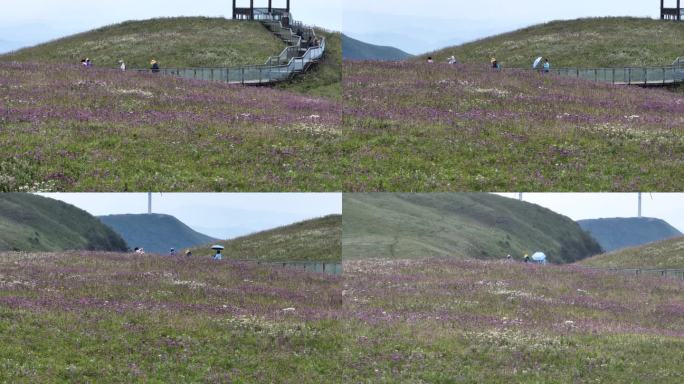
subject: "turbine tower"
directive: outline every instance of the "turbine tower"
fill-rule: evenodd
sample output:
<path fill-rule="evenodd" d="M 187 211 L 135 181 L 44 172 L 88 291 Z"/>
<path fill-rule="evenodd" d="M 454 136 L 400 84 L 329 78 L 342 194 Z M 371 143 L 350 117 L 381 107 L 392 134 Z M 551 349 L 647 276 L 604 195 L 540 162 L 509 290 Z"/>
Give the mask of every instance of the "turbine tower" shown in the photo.
<path fill-rule="evenodd" d="M 152 214 L 152 192 L 148 192 L 148 214 Z"/>
<path fill-rule="evenodd" d="M 642 194 L 640 191 L 638 194 L 638 217 L 641 218 L 642 216 Z"/>

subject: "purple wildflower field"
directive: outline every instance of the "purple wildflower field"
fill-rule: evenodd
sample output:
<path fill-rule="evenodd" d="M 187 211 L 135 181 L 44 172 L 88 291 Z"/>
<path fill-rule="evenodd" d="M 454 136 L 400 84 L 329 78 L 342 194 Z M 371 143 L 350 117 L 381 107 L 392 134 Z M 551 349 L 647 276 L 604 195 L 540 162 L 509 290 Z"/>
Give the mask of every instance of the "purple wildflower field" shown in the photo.
<path fill-rule="evenodd" d="M 335 185 L 334 166 L 328 167 L 340 136 L 341 110 L 339 102 L 321 98 L 314 98 L 275 89 L 239 86 L 101 69 L 86 69 L 70 66 L 8 63 L 0 63 L 0 141 L 5 161 L 0 166 L 1 190 L 96 190 L 109 191 L 138 190 L 191 191 L 224 190 L 326 190 Z"/>
<path fill-rule="evenodd" d="M 308 382 L 319 383 L 330 359 L 330 333 L 339 334 L 339 327 L 335 325 L 341 310 L 341 277 L 310 273 L 299 270 L 272 268 L 236 261 L 217 262 L 210 259 L 103 253 L 72 252 L 57 254 L 0 253 L 0 358 L 3 362 L 0 381 L 14 381 L 21 378 L 31 382 L 82 381 L 119 382 L 124 379 L 141 382 L 179 380 L 214 382 L 271 382 L 280 376 L 291 383 L 294 375 L 306 372 Z M 300 372 L 282 373 L 290 367 L 296 368 Z M 318 363 L 317 370 L 308 366 Z"/>
<path fill-rule="evenodd" d="M 684 281 L 655 278 L 638 278 L 589 270 L 574 266 L 540 266 L 514 262 L 493 262 L 447 259 L 405 260 L 378 260 L 345 261 L 344 313 L 354 319 L 347 328 L 359 345 L 352 365 L 356 367 L 356 376 L 380 382 L 450 381 L 459 378 L 464 382 L 631 382 L 679 382 L 684 375 L 676 367 L 681 361 L 681 352 L 684 342 Z"/>
<path fill-rule="evenodd" d="M 358 190 L 472 190 L 487 191 L 520 190 L 529 191 L 566 190 L 579 191 L 652 189 L 663 190 L 678 190 L 682 188 L 684 149 L 684 98 L 682 94 L 660 89 L 614 86 L 520 70 L 495 71 L 477 66 L 436 64 L 431 66 L 414 62 L 391 63 L 345 62 L 343 70 L 344 108 L 344 125 L 353 137 L 363 137 L 367 140 L 354 155 L 358 175 L 352 185 Z"/>
<path fill-rule="evenodd" d="M 276 269 L 240 261 L 216 262 L 208 259 L 83 252 L 58 253 L 0 253 L 0 360 L 4 366 L 0 373 L 2 381 L 96 381 L 100 382 L 184 380 L 210 382 L 451 382 L 628 382 L 681 382 L 681 350 L 684 343 L 684 281 L 635 277 L 591 271 L 575 266 L 537 266 L 515 263 L 441 259 L 415 260 L 365 260 L 344 262 L 344 276 L 309 273 L 300 270 Z"/>

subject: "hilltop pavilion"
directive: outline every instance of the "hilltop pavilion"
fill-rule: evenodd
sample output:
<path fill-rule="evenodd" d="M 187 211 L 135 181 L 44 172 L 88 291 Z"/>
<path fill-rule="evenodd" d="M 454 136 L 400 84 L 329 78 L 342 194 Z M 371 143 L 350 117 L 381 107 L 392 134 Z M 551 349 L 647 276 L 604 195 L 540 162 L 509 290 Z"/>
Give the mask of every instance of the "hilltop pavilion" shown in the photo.
<path fill-rule="evenodd" d="M 681 5 L 681 0 L 676 0 L 676 8 L 665 8 L 665 0 L 660 0 L 661 6 L 661 20 L 672 20 L 681 21 L 684 14 L 684 9 Z"/>
<path fill-rule="evenodd" d="M 290 7 L 290 0 L 286 0 L 286 4 L 284 8 L 273 7 L 273 0 L 267 0 L 267 6 L 255 7 L 255 0 L 249 0 L 249 6 L 238 7 L 238 0 L 233 0 L 233 19 L 238 20 L 255 20 L 268 18 L 271 19 L 281 19 L 289 17 Z M 261 2 L 265 4 L 265 0 Z"/>

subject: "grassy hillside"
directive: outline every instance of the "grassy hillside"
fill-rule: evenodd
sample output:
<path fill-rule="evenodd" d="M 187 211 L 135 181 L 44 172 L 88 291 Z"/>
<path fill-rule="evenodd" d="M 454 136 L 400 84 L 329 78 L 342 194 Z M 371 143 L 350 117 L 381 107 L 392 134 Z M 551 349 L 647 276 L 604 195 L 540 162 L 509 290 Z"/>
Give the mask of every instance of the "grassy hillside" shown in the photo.
<path fill-rule="evenodd" d="M 344 152 L 353 180 L 347 183 L 346 191 L 532 191 L 623 191 L 646 190 L 677 191 L 683 188 L 684 169 L 681 165 L 684 150 L 684 95 L 661 90 L 621 87 L 540 74 L 529 71 L 493 71 L 486 67 L 473 65 L 430 65 L 420 62 L 385 63 L 344 62 L 344 128 L 350 132 L 344 146 Z"/>
<path fill-rule="evenodd" d="M 487 38 L 455 47 L 447 48 L 421 56 L 421 60 L 431 54 L 439 63 L 454 55 L 463 62 L 488 65 L 490 57 L 496 57 L 504 67 L 531 68 L 533 60 L 539 56 L 548 57 L 553 67 L 601 67 L 656 66 L 669 65 L 678 57 L 684 55 L 681 43 L 684 38 L 684 24 L 657 20 L 619 17 L 621 18 L 591 18 L 566 21 L 555 21 Z"/>
<path fill-rule="evenodd" d="M 381 46 L 367 43 L 350 37 L 345 35 L 342 35 L 343 56 L 345 60 L 368 60 L 393 61 L 404 60 L 413 56 L 397 48 L 388 46 Z"/>
<path fill-rule="evenodd" d="M 340 328 L 336 319 L 341 303 L 341 278 L 282 268 L 271 269 L 247 263 L 125 254 L 64 253 L 60 254 L 0 254 L 0 382 L 64 383 L 69 382 L 119 383 L 124 382 L 168 383 L 173 382 L 213 383 L 226 382 L 254 383 L 273 382 L 321 383 L 341 372 L 337 359 Z"/>
<path fill-rule="evenodd" d="M 226 241 L 216 243 L 225 246 L 224 258 L 239 260 L 282 261 L 304 261 L 341 262 L 341 254 L 342 218 L 338 215 L 332 215 L 321 218 L 310 220 Z M 194 255 L 212 255 L 214 251 L 208 250 L 208 244 L 204 247 L 198 247 L 192 250 Z"/>
<path fill-rule="evenodd" d="M 231 191 L 340 190 L 342 166 L 332 155 L 340 145 L 341 105 L 336 101 L 262 87 L 246 87 L 168 77 L 100 69 L 86 70 L 71 66 L 44 67 L 38 64 L 0 63 L 0 144 L 0 190 L 141 191 Z"/>
<path fill-rule="evenodd" d="M 0 60 L 9 60 L 37 62 L 78 64 L 85 57 L 92 59 L 95 66 L 113 68 L 118 66 L 117 61 L 123 59 L 130 68 L 148 68 L 150 60 L 154 58 L 164 67 L 221 67 L 243 65 L 263 64 L 271 56 L 279 54 L 285 47 L 284 43 L 273 35 L 258 22 L 240 22 L 219 18 L 193 17 L 182 17 L 178 18 L 164 18 L 141 21 L 130 21 L 97 29 L 17 51 L 7 55 L 0 56 Z"/>
<path fill-rule="evenodd" d="M 158 214 L 126 214 L 124 215 L 112 215 L 98 217 L 101 221 L 116 232 L 132 247 L 141 247 L 147 252 L 154 252 L 162 254 L 167 254 L 172 247 L 180 254 L 186 248 L 209 243 L 216 239 L 197 232 L 192 229 L 173 216 Z"/>
<path fill-rule="evenodd" d="M 342 73 L 342 50 L 340 33 L 321 30 L 316 30 L 317 35 L 325 36 L 326 40 L 326 53 L 325 58 L 314 67 L 311 71 L 297 77 L 289 82 L 278 84 L 277 88 L 284 89 L 313 96 L 325 97 L 337 100 L 341 99 L 342 93 L 341 83 Z"/>
<path fill-rule="evenodd" d="M 681 351 L 684 347 L 684 281 L 655 278 L 636 278 L 584 270 L 576 267 L 535 266 L 519 263 L 448 260 L 410 261 L 345 261 L 344 319 L 346 332 L 341 364 L 349 368 L 343 382 L 424 383 L 680 383 L 684 378 L 681 369 Z"/>
<path fill-rule="evenodd" d="M 504 259 L 508 253 L 520 260 L 526 253 L 530 255 L 537 251 L 544 251 L 551 262 L 566 263 L 585 258 L 600 252 L 600 247 L 578 225 L 568 218 L 536 205 L 490 194 L 467 194 L 461 193 L 437 194 L 345 194 L 343 198 L 343 259 L 389 258 L 396 259 L 438 257 L 493 259 Z"/>
<path fill-rule="evenodd" d="M 580 264 L 593 267 L 610 268 L 625 268 L 684 269 L 684 236 L 646 244 L 636 247 L 626 248 L 612 252 L 595 256 L 581 261 Z"/>
<path fill-rule="evenodd" d="M 0 251 L 40 251 L 85 250 L 125 251 L 127 247 L 125 241 L 113 231 L 86 212 L 73 206 L 60 201 L 29 194 L 1 193 L 0 198 Z"/>
<path fill-rule="evenodd" d="M 630 247 L 665 239 L 681 236 L 681 232 L 663 220 L 651 218 L 606 218 L 604 219 L 582 220 L 577 222 L 583 229 L 591 234 L 599 243 L 604 250 L 608 252 L 622 248 Z"/>

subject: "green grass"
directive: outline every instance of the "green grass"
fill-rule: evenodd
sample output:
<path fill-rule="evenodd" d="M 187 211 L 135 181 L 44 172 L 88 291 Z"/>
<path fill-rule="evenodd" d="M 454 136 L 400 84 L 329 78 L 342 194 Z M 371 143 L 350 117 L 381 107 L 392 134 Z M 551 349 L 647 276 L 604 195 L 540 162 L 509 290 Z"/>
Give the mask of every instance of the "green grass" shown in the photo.
<path fill-rule="evenodd" d="M 125 241 L 117 234 L 88 213 L 71 205 L 56 200 L 23 193 L 1 193 L 0 198 L 0 251 L 14 250 L 19 251 L 99 250 L 119 251 L 128 249 Z"/>
<path fill-rule="evenodd" d="M 634 268 L 675 269 L 684 269 L 684 237 L 678 237 L 676 238 L 655 242 L 636 247 L 627 248 L 589 258 L 581 261 L 579 264 L 594 267 L 609 268 Z"/>
<path fill-rule="evenodd" d="M 424 60 L 429 54 L 439 62 L 445 62 L 450 55 L 455 55 L 461 62 L 488 65 L 491 57 L 496 57 L 504 67 L 515 67 L 530 68 L 535 58 L 542 56 L 549 58 L 553 67 L 614 67 L 637 66 L 659 66 L 670 65 L 678 56 L 684 56 L 684 50 L 680 42 L 684 39 L 684 24 L 658 20 L 618 17 L 620 18 L 590 18 L 567 21 L 555 21 L 544 24 L 532 26 L 508 33 L 490 37 L 458 46 L 447 48 L 421 56 L 418 60 Z"/>
<path fill-rule="evenodd" d="M 132 247 L 142 247 L 147 252 L 167 254 L 172 247 L 180 254 L 184 248 L 212 242 L 214 238 L 195 231 L 173 216 L 158 214 L 124 214 L 118 215 L 99 216 L 100 220 L 119 234 Z"/>
<path fill-rule="evenodd" d="M 592 239 L 574 222 L 568 218 L 536 205 L 490 194 L 366 194 L 357 193 L 343 195 L 343 260 L 371 257 L 381 257 L 395 259 L 438 257 L 504 259 L 508 253 L 517 259 L 537 251 L 545 252 L 550 261 L 558 263 L 569 262 L 587 257 L 600 252 L 600 246 Z"/>
<path fill-rule="evenodd" d="M 313 96 L 325 97 L 337 100 L 340 100 L 342 96 L 342 87 L 341 83 L 342 75 L 342 58 L 341 33 L 325 31 L 317 29 L 316 33 L 326 38 L 326 51 L 325 58 L 313 68 L 310 72 L 296 77 L 291 81 L 277 85 L 277 88 L 284 89 Z"/>
<path fill-rule="evenodd" d="M 681 383 L 684 377 L 681 367 L 681 351 L 684 347 L 683 282 L 674 280 L 655 278 L 636 278 L 585 270 L 576 267 L 536 266 L 519 263 L 443 260 L 397 261 L 378 260 L 345 262 L 344 313 L 358 318 L 344 323 L 345 345 L 341 357 L 345 371 L 344 382 L 409 383 Z"/>
<path fill-rule="evenodd" d="M 130 68 L 148 68 L 151 59 L 156 59 L 162 67 L 226 67 L 244 65 L 264 64 L 270 56 L 277 55 L 285 48 L 285 44 L 257 22 L 240 22 L 219 18 L 193 17 L 181 17 L 177 18 L 163 18 L 140 21 L 130 21 L 97 29 L 0 56 L 0 60 L 25 61 L 48 63 L 69 63 L 78 64 L 80 60 L 87 57 L 91 59 L 95 66 L 116 68 L 118 60 L 123 59 Z"/>
<path fill-rule="evenodd" d="M 45 382 L 108 382 L 363 383 L 625 383 L 630 382 L 682 383 L 681 351 L 684 346 L 684 283 L 675 280 L 604 273 L 574 266 L 537 266 L 520 263 L 449 259 L 345 261 L 345 278 L 241 262 L 83 252 L 50 254 L 0 254 L 0 382 L 24 383 Z"/>
<path fill-rule="evenodd" d="M 330 316 L 339 306 L 340 298 L 339 278 L 286 269 L 271 269 L 250 264 L 216 262 L 209 260 L 113 254 L 81 253 L 0 255 L 0 382 L 25 383 L 47 382 L 56 383 L 92 382 L 105 383 L 231 382 L 238 383 L 321 383 L 340 370 L 336 356 L 340 340 L 339 323 Z"/>
<path fill-rule="evenodd" d="M 226 241 L 216 243 L 225 246 L 223 253 L 224 258 L 238 260 L 283 261 L 341 262 L 342 248 L 341 244 L 342 228 L 342 217 L 338 215 L 333 215 L 310 220 Z M 193 255 L 214 255 L 208 246 L 193 249 Z"/>

